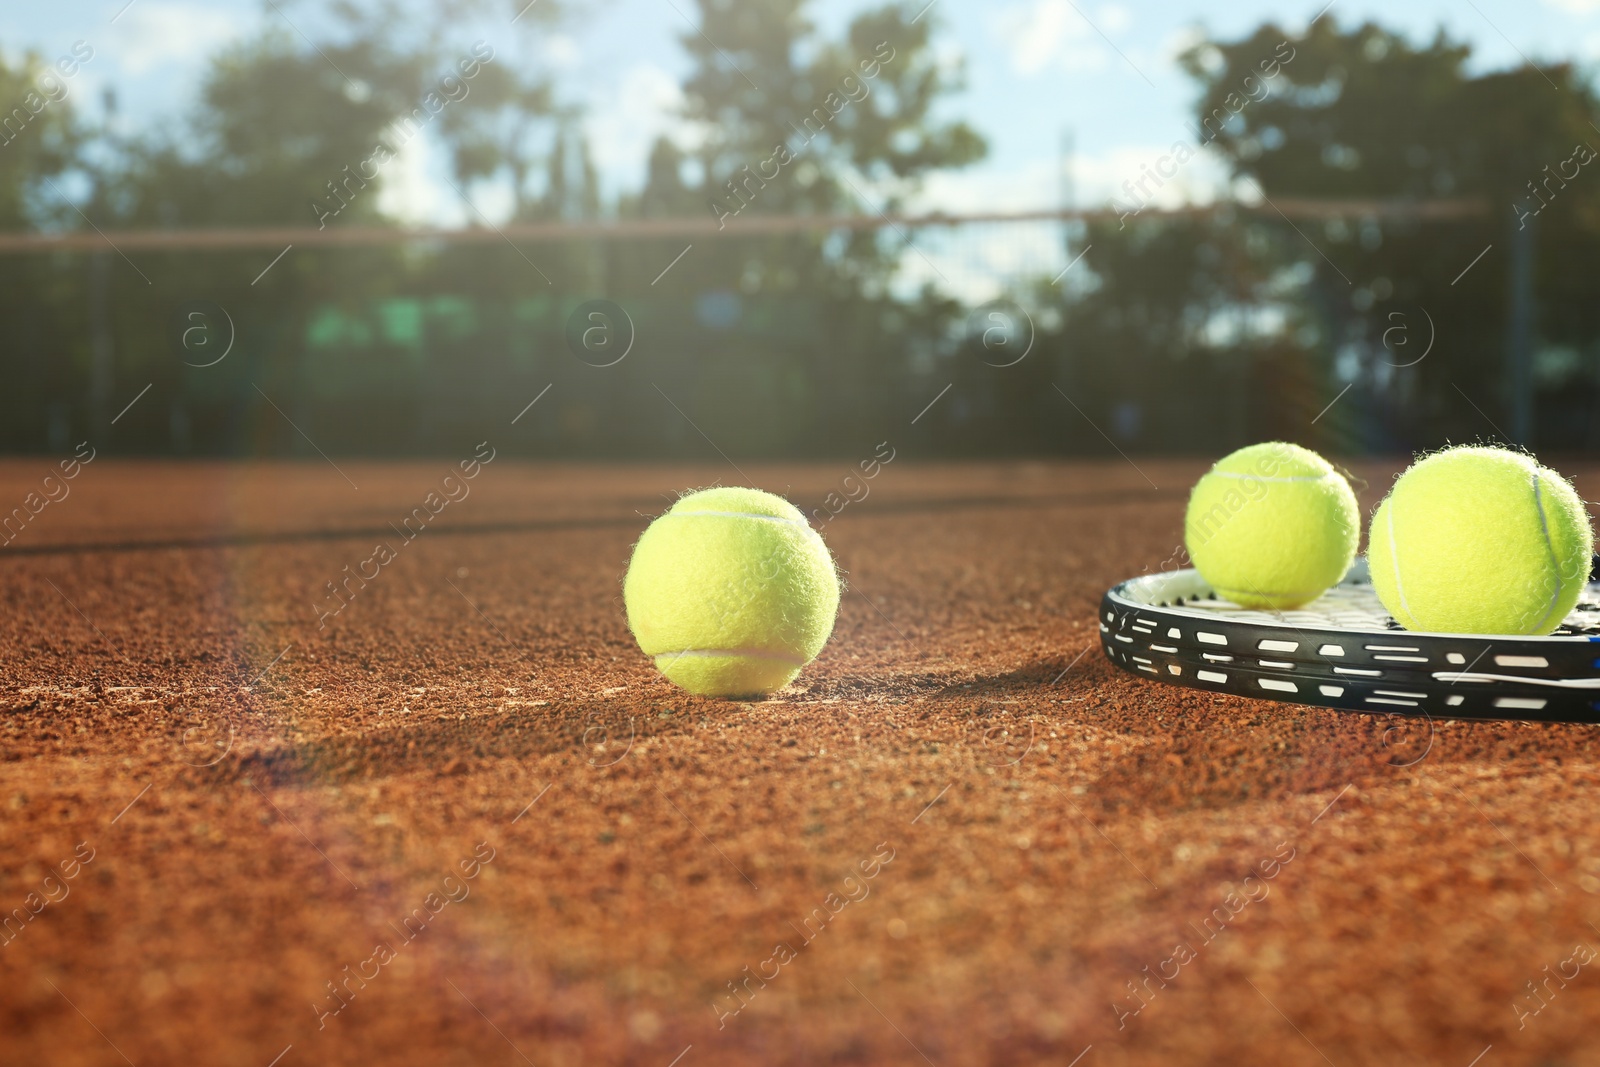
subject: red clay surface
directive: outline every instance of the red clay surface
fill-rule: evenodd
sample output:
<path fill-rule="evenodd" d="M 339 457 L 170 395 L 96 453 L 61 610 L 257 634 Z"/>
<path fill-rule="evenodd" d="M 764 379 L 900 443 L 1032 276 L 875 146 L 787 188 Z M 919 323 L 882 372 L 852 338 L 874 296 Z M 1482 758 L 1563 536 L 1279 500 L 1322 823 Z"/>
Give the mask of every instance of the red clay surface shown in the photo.
<path fill-rule="evenodd" d="M 1600 733 L 1585 726 L 1388 720 L 1155 686 L 1111 668 L 1099 654 L 1094 610 L 1107 586 L 1170 558 L 1197 463 L 890 466 L 823 531 L 851 582 L 832 642 L 794 687 L 763 703 L 689 699 L 658 677 L 625 629 L 619 585 L 633 538 L 684 487 L 743 480 L 731 468 L 534 466 L 498 459 L 319 630 L 327 583 L 358 567 L 451 468 L 451 463 L 303 465 L 137 464 L 98 458 L 0 554 L 3 625 L 0 910 L 22 909 L 0 948 L 0 1064 L 678 1064 L 1441 1064 L 1452 1067 L 1600 1063 L 1600 958 L 1600 841 L 1594 819 Z M 755 483 L 813 509 L 849 467 L 742 467 Z M 48 464 L 13 460 L 0 467 L 0 512 L 38 486 Z M 1393 471 L 1372 467 L 1362 505 L 1370 510 Z M 1600 492 L 1600 470 L 1577 471 L 1586 497 Z"/>

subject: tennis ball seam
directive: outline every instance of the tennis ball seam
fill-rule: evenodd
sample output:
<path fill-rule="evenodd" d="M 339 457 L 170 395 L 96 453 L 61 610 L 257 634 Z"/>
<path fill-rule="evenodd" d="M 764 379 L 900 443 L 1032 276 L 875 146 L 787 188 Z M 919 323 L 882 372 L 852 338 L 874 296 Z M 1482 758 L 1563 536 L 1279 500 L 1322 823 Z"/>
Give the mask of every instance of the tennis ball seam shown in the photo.
<path fill-rule="evenodd" d="M 655 653 L 652 658 L 658 661 L 665 657 L 675 660 L 685 658 L 691 658 L 721 656 L 743 658 L 763 659 L 786 663 L 798 667 L 804 667 L 809 662 L 801 658 L 766 649 L 754 647 L 747 648 L 709 649 L 688 649 Z"/>
<path fill-rule="evenodd" d="M 1541 531 L 1550 565 L 1550 572 L 1559 579 L 1562 573 L 1551 538 L 1548 518 L 1545 510 L 1539 474 L 1541 470 L 1536 466 L 1531 475 L 1535 504 L 1540 520 Z M 1553 582 L 1553 588 L 1550 603 L 1539 621 L 1536 632 L 1548 632 L 1547 624 L 1551 615 L 1559 605 L 1563 590 L 1562 583 L 1558 580 Z"/>
<path fill-rule="evenodd" d="M 806 522 L 790 518 L 759 513 L 720 511 L 696 510 L 694 511 L 670 511 L 666 513 L 667 517 L 709 516 L 757 519 L 780 522 L 801 526 L 810 526 Z"/>
<path fill-rule="evenodd" d="M 1213 469 L 1207 473 L 1211 476 L 1251 480 L 1267 483 L 1312 483 L 1328 481 L 1336 477 L 1342 477 L 1336 470 L 1317 475 L 1295 476 L 1272 476 L 1260 475 L 1250 472 L 1217 471 Z"/>
<path fill-rule="evenodd" d="M 1402 580 L 1394 528 L 1396 505 L 1392 497 L 1386 512 L 1386 522 L 1390 553 L 1391 566 L 1394 572 L 1395 587 L 1400 599 L 1402 609 L 1410 621 L 1415 623 L 1416 617 L 1409 605 Z"/>

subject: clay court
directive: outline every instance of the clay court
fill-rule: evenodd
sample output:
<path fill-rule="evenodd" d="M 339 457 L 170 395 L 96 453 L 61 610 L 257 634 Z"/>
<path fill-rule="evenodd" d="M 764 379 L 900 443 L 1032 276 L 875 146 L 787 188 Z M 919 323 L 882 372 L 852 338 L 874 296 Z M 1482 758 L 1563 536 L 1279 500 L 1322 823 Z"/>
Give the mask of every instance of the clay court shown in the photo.
<path fill-rule="evenodd" d="M 333 617 L 324 585 L 354 568 L 449 470 L 447 463 L 163 464 L 98 459 L 5 550 L 4 883 L 6 929 L 0 1062 L 23 1064 L 896 1064 L 1587 1064 L 1600 1059 L 1600 980 L 1581 964 L 1600 943 L 1600 850 L 1591 823 L 1600 744 L 1588 726 L 1400 720 L 1254 701 L 1146 683 L 1110 666 L 1099 650 L 1095 605 L 1109 585 L 1169 560 L 1180 540 L 1182 501 L 1202 462 L 895 465 L 822 529 L 850 583 L 832 642 L 795 685 L 760 703 L 689 699 L 658 676 L 627 633 L 618 585 L 634 538 L 685 487 L 744 480 L 732 467 L 495 464 Z M 743 476 L 810 509 L 834 487 L 835 468 L 742 464 Z M 44 470 L 9 460 L 3 499 L 23 499 Z M 1362 506 L 1370 510 L 1396 469 L 1365 464 Z M 1568 466 L 1587 497 L 1600 491 L 1600 471 Z"/>

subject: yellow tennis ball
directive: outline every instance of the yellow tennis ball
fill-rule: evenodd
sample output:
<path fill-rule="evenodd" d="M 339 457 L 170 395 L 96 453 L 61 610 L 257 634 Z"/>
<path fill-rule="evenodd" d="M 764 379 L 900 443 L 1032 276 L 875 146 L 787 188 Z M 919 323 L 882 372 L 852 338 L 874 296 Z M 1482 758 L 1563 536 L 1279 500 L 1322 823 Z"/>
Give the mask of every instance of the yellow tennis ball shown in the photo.
<path fill-rule="evenodd" d="M 694 694 L 724 697 L 764 695 L 789 683 L 819 654 L 831 633 L 840 602 L 840 583 L 829 549 L 796 507 L 780 497 L 754 489 L 714 488 L 686 495 L 647 528 L 635 548 L 624 582 L 624 600 L 629 624 L 640 646 L 667 678 Z"/>
<path fill-rule="evenodd" d="M 1457 447 L 1428 456 L 1405 470 L 1374 514 L 1369 534 L 1368 557 L 1371 580 L 1383 604 L 1405 629 L 1438 632 L 1533 635 L 1550 634 L 1572 610 L 1587 581 L 1593 549 L 1593 532 L 1586 506 L 1568 481 L 1524 454 L 1491 447 Z"/>
<path fill-rule="evenodd" d="M 1185 518 L 1185 542 L 1191 561 L 1217 594 L 1245 607 L 1282 609 L 1299 606 L 1313 600 L 1342 579 L 1352 563 L 1361 532 L 1357 501 L 1347 481 L 1323 458 L 1310 450 L 1284 442 L 1266 442 L 1237 450 L 1216 463 L 1192 490 Z"/>

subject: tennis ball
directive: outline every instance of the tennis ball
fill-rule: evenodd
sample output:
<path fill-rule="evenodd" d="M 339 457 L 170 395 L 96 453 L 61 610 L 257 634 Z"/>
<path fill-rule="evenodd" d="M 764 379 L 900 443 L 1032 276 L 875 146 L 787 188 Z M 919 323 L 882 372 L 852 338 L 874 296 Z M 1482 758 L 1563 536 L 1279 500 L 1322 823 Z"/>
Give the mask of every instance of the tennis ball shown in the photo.
<path fill-rule="evenodd" d="M 771 692 L 791 682 L 820 652 L 831 633 L 840 600 L 840 582 L 827 546 L 797 508 L 777 495 L 746 488 L 714 488 L 688 494 L 646 528 L 634 550 L 624 582 L 624 600 L 629 624 L 640 646 L 668 679 L 692 693 L 718 697 L 752 696 Z"/>
<path fill-rule="evenodd" d="M 1360 517 L 1354 493 L 1344 478 L 1322 457 L 1300 446 L 1276 441 L 1244 447 L 1219 460 L 1192 490 L 1185 517 L 1185 542 L 1191 561 L 1217 594 L 1245 607 L 1282 609 L 1309 603 L 1343 578 L 1354 557 L 1360 534 Z"/>
<path fill-rule="evenodd" d="M 1374 514 L 1369 535 L 1368 559 L 1371 580 L 1384 606 L 1408 630 L 1463 633 L 1541 635 L 1551 633 L 1572 610 L 1588 579 L 1594 537 L 1586 506 L 1568 482 L 1527 455 L 1492 447 L 1457 447 L 1428 456 L 1404 471 Z"/>

